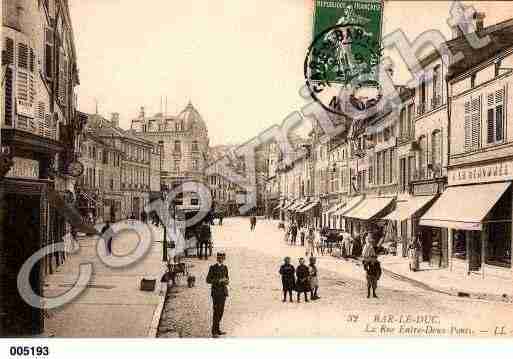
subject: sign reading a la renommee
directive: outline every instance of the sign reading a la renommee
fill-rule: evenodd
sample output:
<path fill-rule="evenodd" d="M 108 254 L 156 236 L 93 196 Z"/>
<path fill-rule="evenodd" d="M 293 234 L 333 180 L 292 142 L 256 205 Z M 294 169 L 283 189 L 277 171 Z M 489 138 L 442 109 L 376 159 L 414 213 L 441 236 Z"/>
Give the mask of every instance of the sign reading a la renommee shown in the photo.
<path fill-rule="evenodd" d="M 448 174 L 448 185 L 450 186 L 467 184 L 491 182 L 513 180 L 513 159 L 501 162 L 487 165 L 475 166 L 465 168 L 449 169 Z"/>

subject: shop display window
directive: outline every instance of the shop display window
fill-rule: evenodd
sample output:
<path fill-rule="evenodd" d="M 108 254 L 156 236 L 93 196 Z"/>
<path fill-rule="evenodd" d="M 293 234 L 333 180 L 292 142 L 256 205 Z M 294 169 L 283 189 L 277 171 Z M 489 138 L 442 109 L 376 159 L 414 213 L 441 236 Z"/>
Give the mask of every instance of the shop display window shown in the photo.
<path fill-rule="evenodd" d="M 456 230 L 455 230 L 453 234 L 452 249 L 452 256 L 453 258 L 462 259 L 466 259 L 467 257 L 466 235 L 464 231 Z"/>
<path fill-rule="evenodd" d="M 489 233 L 486 251 L 486 256 L 485 260 L 487 264 L 504 267 L 511 267 L 511 223 L 493 223 L 489 225 Z"/>

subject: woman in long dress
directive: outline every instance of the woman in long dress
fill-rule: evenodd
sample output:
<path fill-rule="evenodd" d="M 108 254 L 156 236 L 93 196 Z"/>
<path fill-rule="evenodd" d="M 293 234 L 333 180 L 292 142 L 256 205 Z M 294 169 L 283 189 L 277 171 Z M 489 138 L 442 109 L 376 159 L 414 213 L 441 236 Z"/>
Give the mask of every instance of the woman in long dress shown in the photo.
<path fill-rule="evenodd" d="M 410 271 L 417 271 L 419 268 L 419 263 L 420 245 L 420 241 L 418 237 L 416 238 L 412 238 L 409 245 L 409 260 L 410 258 L 409 267 Z"/>

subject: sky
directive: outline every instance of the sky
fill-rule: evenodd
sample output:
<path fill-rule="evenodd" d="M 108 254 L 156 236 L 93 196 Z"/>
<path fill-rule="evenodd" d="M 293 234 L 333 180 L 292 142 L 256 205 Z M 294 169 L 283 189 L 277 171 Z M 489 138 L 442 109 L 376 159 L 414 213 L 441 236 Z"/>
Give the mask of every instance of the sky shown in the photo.
<path fill-rule="evenodd" d="M 167 96 L 167 114 L 176 115 L 191 101 L 201 114 L 208 128 L 211 145 L 242 143 L 274 124 L 279 124 L 291 112 L 299 110 L 305 103 L 298 93 L 304 83 L 303 64 L 308 46 L 312 40 L 313 0 L 144 0 L 69 0 L 78 57 L 80 85 L 77 89 L 80 110 L 94 114 L 98 102 L 99 113 L 108 118 L 113 111 L 121 114 L 120 127 L 129 128 L 131 118 L 137 117 L 141 105 L 149 115 L 164 111 Z M 437 28 L 450 39 L 450 30 L 446 22 L 451 1 L 394 1 L 386 1 L 383 34 L 399 28 L 412 40 L 423 31 Z M 513 7 L 509 1 L 465 1 L 486 13 L 485 26 L 513 17 Z M 396 61 L 394 80 L 397 84 L 405 83 L 410 74 L 394 52 L 390 54 Z"/>

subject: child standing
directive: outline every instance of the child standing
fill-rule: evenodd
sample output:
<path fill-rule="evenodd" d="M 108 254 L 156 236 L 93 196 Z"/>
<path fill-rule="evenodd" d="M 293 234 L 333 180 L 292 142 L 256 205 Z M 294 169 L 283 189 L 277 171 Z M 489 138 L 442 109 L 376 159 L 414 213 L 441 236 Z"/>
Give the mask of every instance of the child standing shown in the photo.
<path fill-rule="evenodd" d="M 290 257 L 284 257 L 284 264 L 280 267 L 279 274 L 281 275 L 283 291 L 283 302 L 286 302 L 286 297 L 288 293 L 290 302 L 293 302 L 292 296 L 292 292 L 295 287 L 295 268 L 291 265 L 290 261 Z"/>
<path fill-rule="evenodd" d="M 309 276 L 310 286 L 311 296 L 311 300 L 316 300 L 321 298 L 318 295 L 319 282 L 318 277 L 318 271 L 316 265 L 316 258 L 312 256 L 309 260 Z"/>
<path fill-rule="evenodd" d="M 304 262 L 304 258 L 299 258 L 299 265 L 296 269 L 296 281 L 297 301 L 299 304 L 300 300 L 300 296 L 302 292 L 304 294 L 305 302 L 308 302 L 308 294 L 307 294 L 310 290 L 310 282 L 309 278 L 310 274 L 309 267 L 306 266 Z"/>
<path fill-rule="evenodd" d="M 372 287 L 372 293 L 374 298 L 378 298 L 376 294 L 377 283 L 381 276 L 382 270 L 379 262 L 376 255 L 374 255 L 364 260 L 363 265 L 364 263 L 364 270 L 366 271 L 367 285 L 367 298 L 370 298 L 371 289 Z"/>
<path fill-rule="evenodd" d="M 300 238 L 301 246 L 304 247 L 305 245 L 305 241 L 306 233 L 305 228 L 304 226 L 300 228 Z"/>

